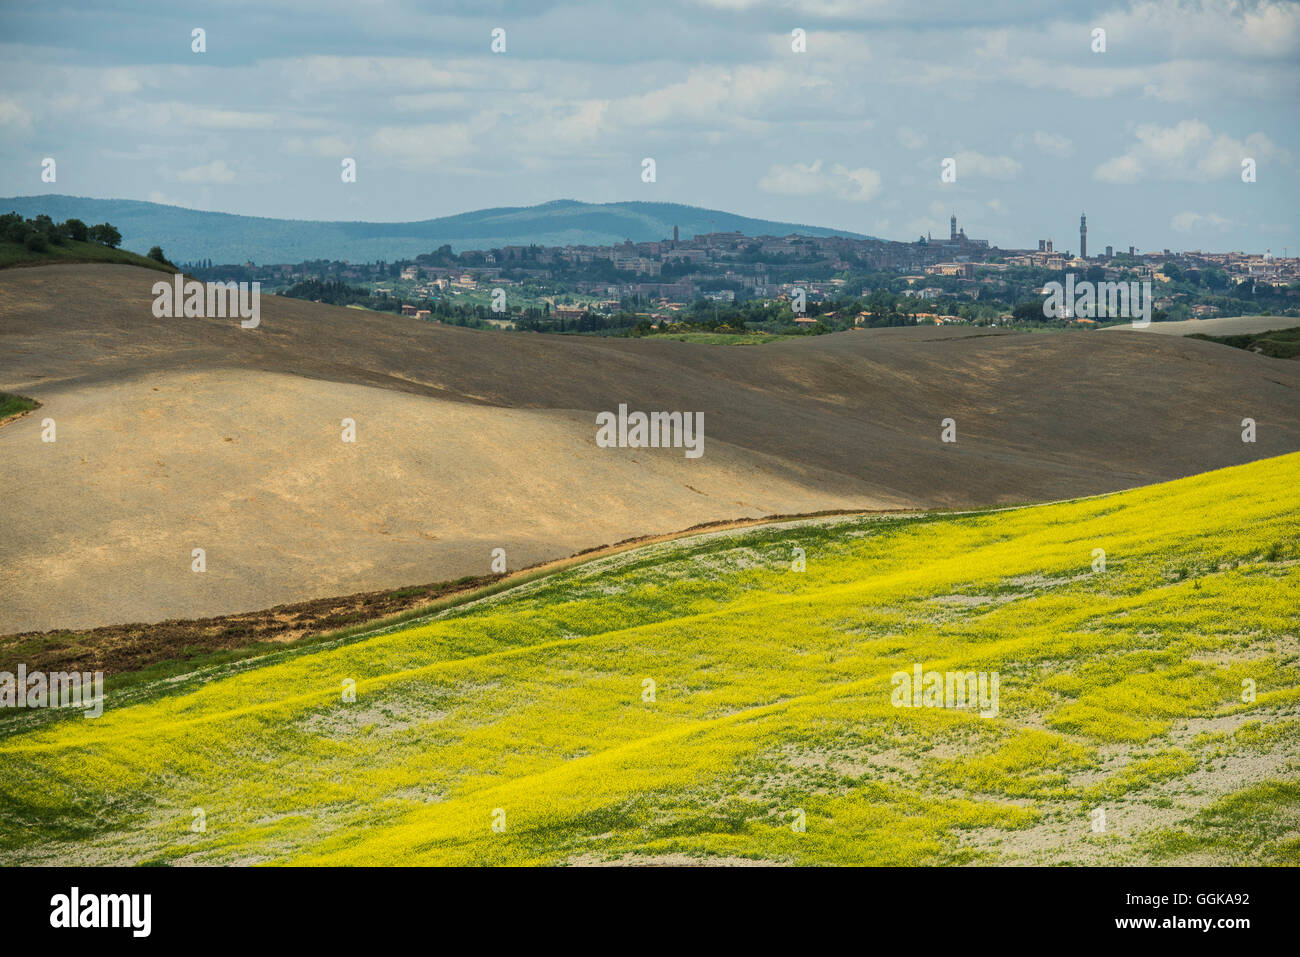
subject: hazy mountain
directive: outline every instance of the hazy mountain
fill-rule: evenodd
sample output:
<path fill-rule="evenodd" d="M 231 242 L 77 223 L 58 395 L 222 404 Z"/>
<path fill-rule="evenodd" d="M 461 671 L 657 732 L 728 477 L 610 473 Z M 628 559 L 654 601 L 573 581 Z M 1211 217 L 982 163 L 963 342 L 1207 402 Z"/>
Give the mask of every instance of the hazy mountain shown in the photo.
<path fill-rule="evenodd" d="M 177 262 L 209 258 L 218 263 L 260 263 L 297 262 L 309 259 L 340 259 L 361 262 L 410 258 L 449 243 L 455 251 L 517 245 L 613 244 L 629 239 L 636 242 L 670 238 L 675 224 L 683 238 L 711 231 L 737 231 L 749 235 L 864 236 L 844 231 L 750 218 L 722 211 L 669 203 L 634 202 L 593 204 L 564 199 L 530 207 L 493 208 L 415 222 L 366 222 L 287 220 L 210 212 L 135 200 L 105 200 L 53 194 L 0 199 L 0 212 L 15 211 L 29 217 L 44 213 L 59 221 L 72 217 L 91 223 L 110 222 L 122 232 L 124 248 L 142 253 L 159 244 L 170 259 Z"/>

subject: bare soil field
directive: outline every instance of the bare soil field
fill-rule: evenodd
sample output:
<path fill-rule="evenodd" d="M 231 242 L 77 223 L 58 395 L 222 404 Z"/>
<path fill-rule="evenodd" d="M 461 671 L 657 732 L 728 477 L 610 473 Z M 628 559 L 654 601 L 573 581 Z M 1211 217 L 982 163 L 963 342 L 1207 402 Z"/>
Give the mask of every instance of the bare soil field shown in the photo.
<path fill-rule="evenodd" d="M 1104 331 L 1114 331 L 1143 332 L 1163 335 L 1182 336 L 1197 334 L 1213 336 L 1246 335 L 1292 328 L 1300 326 L 1300 318 L 1285 316 L 1236 316 L 1153 323 L 1141 329 L 1134 329 L 1131 324 L 1105 327 Z"/>
<path fill-rule="evenodd" d="M 0 427 L 0 472 L 6 506 L 0 516 L 0 634 L 231 615 L 287 603 L 488 574 L 493 548 L 504 548 L 511 571 L 633 536 L 665 534 L 711 521 L 824 511 L 973 506 L 1068 498 L 1148 484 L 1300 449 L 1300 366 L 1213 344 L 1164 335 L 1019 334 L 977 329 L 887 329 L 822 336 L 745 349 L 666 341 L 562 337 L 471 330 L 264 295 L 259 328 L 241 329 L 236 319 L 155 319 L 150 289 L 158 274 L 128 266 L 61 265 L 0 272 L 0 388 L 41 401 L 41 410 Z M 704 456 L 688 460 L 680 449 L 604 449 L 595 445 L 595 414 L 624 403 L 632 410 L 704 412 Z M 956 419 L 957 443 L 940 442 L 940 420 Z M 1242 417 L 1258 422 L 1258 442 L 1241 442 Z M 340 441 L 345 417 L 356 422 L 356 443 Z M 205 549 L 206 572 L 190 570 L 194 548 Z M 45 419 L 57 424 L 57 442 L 40 441 Z"/>

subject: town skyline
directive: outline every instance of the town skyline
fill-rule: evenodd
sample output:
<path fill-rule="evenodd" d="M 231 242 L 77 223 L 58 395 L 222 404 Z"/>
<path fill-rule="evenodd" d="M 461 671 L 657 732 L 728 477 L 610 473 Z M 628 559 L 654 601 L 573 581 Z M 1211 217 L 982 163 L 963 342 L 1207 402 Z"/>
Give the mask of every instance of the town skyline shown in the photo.
<path fill-rule="evenodd" d="M 1093 240 L 1094 257 L 1087 257 L 1083 235 L 1086 231 L 1086 211 L 1080 214 L 1082 231 L 1071 234 L 1068 228 L 1063 232 L 1067 242 L 1078 240 L 1078 258 L 1097 258 L 1104 249 L 1107 259 L 1115 253 L 1176 255 L 1181 254 L 1222 254 L 1235 253 L 1277 259 L 1290 258 L 1290 246 L 1246 248 L 1230 248 L 1224 245 L 1178 246 L 1176 237 L 1172 243 L 1150 248 L 1116 240 L 1103 231 L 1108 227 L 1102 225 L 1104 241 Z M 1022 231 L 1013 227 L 1009 230 L 1016 237 L 1011 244 L 989 244 L 1006 251 L 1032 251 L 1036 242 L 1040 251 L 1058 251 L 1069 256 L 1075 252 L 1075 248 L 1058 241 L 1056 232 L 1049 228 L 1041 237 L 1036 236 L 1026 245 L 1017 244 Z M 517 207 L 506 206 L 481 209 L 466 209 L 453 212 L 451 216 L 465 216 L 502 210 L 536 209 L 555 204 L 574 203 L 590 207 L 635 205 L 652 201 L 632 200 L 609 203 L 591 203 L 566 195 L 531 206 Z M 127 196 L 95 197 L 68 196 L 63 194 L 48 194 L 50 199 L 148 203 L 198 213 L 216 213 L 230 215 L 243 215 L 230 210 L 216 210 L 143 200 Z M 812 236 L 817 234 L 799 232 L 800 229 L 816 230 L 820 233 L 860 234 L 854 231 L 814 222 L 781 224 L 795 227 L 791 231 L 774 233 L 744 232 L 745 237 L 756 238 L 795 235 Z M 431 219 L 359 220 L 336 220 L 284 218 L 284 222 L 320 223 L 331 222 L 398 226 L 435 221 Z M 702 212 L 717 212 L 739 217 L 757 219 L 742 211 L 730 210 L 709 210 L 687 204 L 657 203 L 653 205 L 671 206 L 676 205 Z M 42 193 L 0 199 L 0 203 L 41 204 Z M 916 241 L 902 236 L 866 236 L 866 238 L 888 242 L 907 243 Z M 955 205 L 948 216 L 950 227 L 961 218 Z M 926 228 L 919 238 L 933 240 L 934 228 Z M 491 248 L 463 246 L 461 251 Z M 691 236 L 705 236 L 708 232 L 696 230 Z M 550 243 L 536 243 L 548 246 L 565 245 Z M 950 233 L 950 239 L 957 239 L 956 233 Z M 961 232 L 965 235 L 965 226 L 961 225 Z M 276 217 L 256 217 L 263 220 Z M 343 261 L 349 257 L 337 257 Z"/>
<path fill-rule="evenodd" d="M 1085 258 L 1087 215 L 1080 216 L 1080 252 L 1057 248 L 1050 238 L 1024 248 L 1002 248 L 968 234 L 953 214 L 947 237 L 922 236 L 912 243 L 838 235 L 749 235 L 737 230 L 684 235 L 673 224 L 670 238 L 635 242 L 546 244 L 521 243 L 455 251 L 449 244 L 397 261 L 306 260 L 296 263 L 180 262 L 185 271 L 206 282 L 255 282 L 288 297 L 402 313 L 415 319 L 538 331 L 646 330 L 701 319 L 700 306 L 716 311 L 703 321 L 726 325 L 718 305 L 817 331 L 922 322 L 941 324 L 1000 324 L 1051 319 L 1042 302 L 1055 283 L 1065 289 L 1103 283 L 1142 288 L 1148 304 L 1144 321 L 1224 316 L 1248 307 L 1286 309 L 1300 282 L 1300 260 L 1241 253 L 1116 250 L 1110 244 Z M 1117 317 L 1066 314 L 1067 322 L 1093 324 Z M 810 315 L 804 311 L 815 303 L 828 304 Z"/>

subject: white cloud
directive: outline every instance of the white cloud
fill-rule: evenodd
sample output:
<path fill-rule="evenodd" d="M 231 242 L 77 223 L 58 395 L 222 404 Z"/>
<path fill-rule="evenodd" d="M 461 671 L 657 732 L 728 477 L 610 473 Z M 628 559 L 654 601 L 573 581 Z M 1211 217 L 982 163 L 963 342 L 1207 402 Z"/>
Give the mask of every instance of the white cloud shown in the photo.
<path fill-rule="evenodd" d="M 551 139 L 564 142 L 570 147 L 577 143 L 592 143 L 599 139 L 602 130 L 607 127 L 610 103 L 604 100 L 589 100 L 578 104 L 572 111 L 557 117 L 553 117 L 547 125 L 546 136 Z"/>
<path fill-rule="evenodd" d="M 127 94 L 139 92 L 145 86 L 141 79 L 139 71 L 126 67 L 104 69 L 100 71 L 97 81 L 97 86 L 106 92 L 114 94 Z"/>
<path fill-rule="evenodd" d="M 148 192 L 147 201 L 164 205 L 179 206 L 187 206 L 187 204 L 178 198 L 163 193 L 163 192 L 156 190 Z M 187 208 L 197 208 L 192 205 Z"/>
<path fill-rule="evenodd" d="M 180 128 L 192 128 L 221 131 L 238 130 L 271 130 L 284 127 L 284 122 L 274 114 L 250 111 L 240 111 L 203 107 L 177 101 L 146 102 L 138 99 L 131 99 L 107 116 L 117 126 L 135 125 L 157 130 L 174 130 Z"/>
<path fill-rule="evenodd" d="M 1068 157 L 1074 153 L 1074 143 L 1064 135 L 1035 130 L 1032 134 L 1018 134 L 1012 144 L 1019 150 L 1031 145 L 1045 153 L 1059 157 Z"/>
<path fill-rule="evenodd" d="M 370 137 L 370 147 L 377 154 L 407 167 L 420 168 L 432 167 L 445 160 L 466 156 L 472 152 L 473 144 L 467 124 L 426 124 L 413 126 L 383 126 Z"/>
<path fill-rule="evenodd" d="M 7 127 L 16 133 L 31 131 L 31 115 L 12 99 L 1 99 L 0 104 L 0 127 Z"/>
<path fill-rule="evenodd" d="M 176 174 L 175 179 L 179 182 L 201 184 L 226 184 L 235 182 L 236 178 L 235 171 L 229 167 L 223 159 L 217 159 L 208 164 L 193 167 L 183 170 Z"/>
<path fill-rule="evenodd" d="M 1139 0 L 1127 10 L 1108 13 L 1105 19 L 1111 38 L 1135 37 L 1193 56 L 1217 57 L 1226 50 L 1246 58 L 1269 57 L 1283 58 L 1300 53 L 1300 6 L 1284 0 Z"/>
<path fill-rule="evenodd" d="M 1215 213 L 1203 214 L 1188 211 L 1175 215 L 1170 222 L 1170 228 L 1181 233 L 1202 232 L 1208 229 L 1223 230 L 1232 225 L 1231 220 Z"/>
<path fill-rule="evenodd" d="M 769 193 L 800 196 L 831 195 L 850 202 L 868 202 L 879 193 L 882 181 L 879 172 L 866 167 L 850 169 L 838 163 L 824 170 L 822 159 L 809 163 L 773 164 L 760 182 L 758 188 Z"/>
<path fill-rule="evenodd" d="M 328 135 L 316 137 L 290 137 L 284 143 L 284 149 L 289 153 L 319 157 L 341 159 L 346 156 L 355 156 L 356 151 L 354 143 L 341 137 Z"/>
<path fill-rule="evenodd" d="M 1108 160 L 1099 165 L 1094 172 L 1094 178 L 1101 181 L 1117 184 L 1134 183 L 1141 177 L 1142 171 L 1141 163 L 1134 155 L 1122 155 Z"/>
<path fill-rule="evenodd" d="M 512 65 L 500 63 L 504 58 L 494 58 L 492 63 L 455 62 L 435 64 L 429 59 L 397 56 L 383 57 L 316 55 L 278 60 L 273 65 L 293 95 L 311 98 L 323 93 L 344 95 L 360 93 L 370 95 L 415 91 L 426 94 L 437 90 L 499 87 L 510 85 L 508 77 L 518 76 L 517 67 L 512 73 Z"/>
<path fill-rule="evenodd" d="M 1290 161 L 1290 154 L 1276 145 L 1262 132 L 1251 133 L 1242 141 L 1225 134 L 1215 135 L 1208 125 L 1197 119 L 1190 119 L 1169 128 L 1147 123 L 1136 127 L 1133 134 L 1136 141 L 1125 153 L 1105 161 L 1094 170 L 1094 179 L 1112 183 L 1133 183 L 1143 179 L 1187 180 L 1200 181 L 1220 178 L 1238 173 L 1243 159 Z"/>
<path fill-rule="evenodd" d="M 963 150 L 955 154 L 957 178 L 959 182 L 963 176 L 981 176 L 1003 180 L 1013 179 L 1019 174 L 1022 168 L 1021 164 L 1012 158 L 1005 156 L 991 156 L 968 150 Z"/>
<path fill-rule="evenodd" d="M 846 177 L 854 186 L 848 187 L 847 183 L 843 183 L 843 188 L 837 187 L 837 192 L 842 198 L 858 202 L 867 202 L 879 193 L 882 183 L 880 174 L 876 171 L 865 167 L 850 170 L 838 164 L 832 169 L 836 177 Z"/>
<path fill-rule="evenodd" d="M 277 127 L 278 121 L 274 114 L 248 111 L 240 111 L 182 106 L 176 109 L 176 116 L 183 121 L 204 129 L 229 130 L 240 130 L 253 129 L 270 130 Z"/>
<path fill-rule="evenodd" d="M 398 94 L 392 98 L 393 107 L 400 112 L 421 112 L 441 110 L 463 110 L 469 106 L 469 99 L 464 92 L 436 92 L 432 93 Z"/>
<path fill-rule="evenodd" d="M 704 121 L 712 125 L 755 128 L 753 121 L 779 109 L 787 101 L 797 101 L 811 89 L 831 87 L 830 80 L 810 75 L 787 64 L 715 68 L 692 70 L 686 79 L 642 94 L 618 100 L 613 111 L 625 125 L 635 124 L 641 128 Z"/>
<path fill-rule="evenodd" d="M 920 149 L 924 147 L 926 143 L 926 139 L 924 135 L 909 127 L 904 126 L 899 128 L 897 132 L 897 136 L 901 145 L 908 149 Z"/>

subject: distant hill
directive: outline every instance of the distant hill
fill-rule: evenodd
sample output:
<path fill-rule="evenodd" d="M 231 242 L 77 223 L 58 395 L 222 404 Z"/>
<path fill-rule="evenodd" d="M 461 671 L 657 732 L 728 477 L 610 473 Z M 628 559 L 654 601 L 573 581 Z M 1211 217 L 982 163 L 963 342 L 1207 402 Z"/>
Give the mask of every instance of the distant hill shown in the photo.
<path fill-rule="evenodd" d="M 276 263 L 320 259 L 340 259 L 361 262 L 407 259 L 449 243 L 455 251 L 517 245 L 614 244 L 630 239 L 635 242 L 669 239 L 676 224 L 683 239 L 712 230 L 747 234 L 867 237 L 844 231 L 757 219 L 681 204 L 638 202 L 593 204 L 564 199 L 530 207 L 493 208 L 415 222 L 364 222 L 289 220 L 225 214 L 132 200 L 105 200 L 52 194 L 0 199 L 0 212 L 14 211 L 30 217 L 44 212 L 58 222 L 73 216 L 88 223 L 110 222 L 121 231 L 123 248 L 143 253 L 156 243 L 176 263 L 209 258 L 218 263 Z"/>

